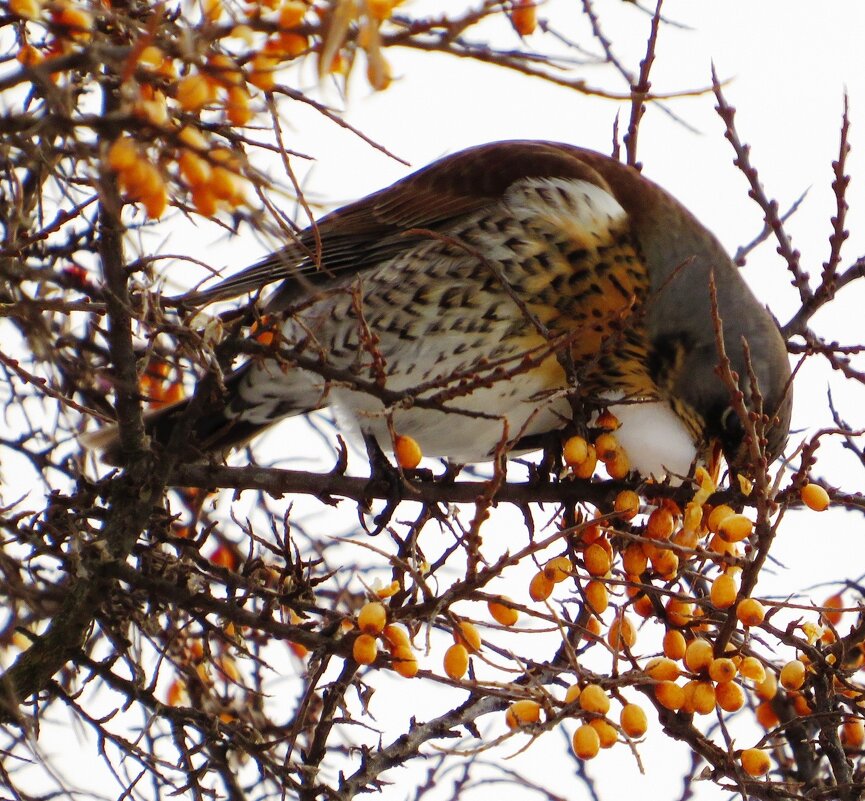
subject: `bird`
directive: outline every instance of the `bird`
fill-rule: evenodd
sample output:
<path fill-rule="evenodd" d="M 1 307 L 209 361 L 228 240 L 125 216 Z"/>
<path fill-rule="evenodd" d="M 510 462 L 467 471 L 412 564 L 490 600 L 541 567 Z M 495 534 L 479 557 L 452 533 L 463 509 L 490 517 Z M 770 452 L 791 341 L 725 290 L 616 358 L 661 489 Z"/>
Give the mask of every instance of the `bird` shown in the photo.
<path fill-rule="evenodd" d="M 772 461 L 781 453 L 788 437 L 792 405 L 791 370 L 784 340 L 772 313 L 757 299 L 716 237 L 670 194 L 629 165 L 591 150 L 552 141 L 512 140 L 478 145 L 445 157 L 383 189 L 325 215 L 276 252 L 214 286 L 180 296 L 184 306 L 196 308 L 246 294 L 252 296 L 258 329 L 245 335 L 260 345 L 226 376 L 222 390 L 207 398 L 191 427 L 190 454 L 223 456 L 282 419 L 330 407 L 339 425 L 392 452 L 395 435 L 413 437 L 424 454 L 467 465 L 528 451 L 546 436 L 574 425 L 585 427 L 600 408 L 613 410 L 622 424 L 618 436 L 635 469 L 645 475 L 681 474 L 719 444 L 730 466 L 747 463 L 745 428 L 720 373 L 716 323 L 720 319 L 724 348 L 748 405 L 754 396 L 753 378 L 770 421 L 764 451 Z M 188 402 L 183 401 L 146 417 L 146 429 L 157 445 L 167 443 Z M 98 441 L 108 462 L 120 461 L 116 436 L 108 433 Z"/>

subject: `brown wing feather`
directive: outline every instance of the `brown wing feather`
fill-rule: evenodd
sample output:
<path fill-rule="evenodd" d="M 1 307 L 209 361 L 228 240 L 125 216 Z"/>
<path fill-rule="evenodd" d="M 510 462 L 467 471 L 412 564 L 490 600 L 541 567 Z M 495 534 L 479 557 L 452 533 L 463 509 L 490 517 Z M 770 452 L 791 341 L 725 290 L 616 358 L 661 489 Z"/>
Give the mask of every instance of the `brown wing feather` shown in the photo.
<path fill-rule="evenodd" d="M 273 310 L 289 305 L 313 286 L 357 274 L 421 242 L 424 236 L 405 234 L 412 229 L 440 230 L 457 218 L 478 211 L 496 200 L 517 180 L 533 177 L 558 177 L 583 179 L 608 188 L 600 174 L 583 160 L 587 152 L 571 146 L 545 142 L 509 141 L 482 145 L 442 159 L 386 188 L 327 215 L 302 233 L 298 240 L 210 289 L 187 294 L 177 300 L 193 305 L 201 305 L 251 292 L 257 292 L 277 281 L 284 282 L 268 303 L 268 309 Z M 316 254 L 316 231 L 320 242 L 320 251 Z"/>

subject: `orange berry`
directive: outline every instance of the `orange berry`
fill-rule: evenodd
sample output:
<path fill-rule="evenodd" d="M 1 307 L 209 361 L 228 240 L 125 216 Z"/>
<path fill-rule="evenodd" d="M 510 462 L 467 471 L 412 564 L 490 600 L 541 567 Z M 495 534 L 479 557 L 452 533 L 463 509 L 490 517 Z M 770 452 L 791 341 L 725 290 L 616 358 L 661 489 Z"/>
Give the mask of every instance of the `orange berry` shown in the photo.
<path fill-rule="evenodd" d="M 11 13 L 24 18 L 34 20 L 40 16 L 42 11 L 42 3 L 38 0 L 9 0 L 9 10 Z"/>
<path fill-rule="evenodd" d="M 831 596 L 822 603 L 823 609 L 821 613 L 821 620 L 836 627 L 840 622 L 844 613 L 840 611 L 844 606 L 843 597 L 840 592 Z"/>
<path fill-rule="evenodd" d="M 614 727 L 605 719 L 597 718 L 592 720 L 587 724 L 598 732 L 600 747 L 604 749 L 612 747 L 618 740 L 618 733 Z"/>
<path fill-rule="evenodd" d="M 716 577 L 711 586 L 710 593 L 710 599 L 714 607 L 718 609 L 726 609 L 730 607 L 735 603 L 738 592 L 735 579 L 729 573 L 723 573 Z"/>
<path fill-rule="evenodd" d="M 663 651 L 666 657 L 672 660 L 679 660 L 683 659 L 686 651 L 687 644 L 684 635 L 679 631 L 674 629 L 666 630 L 663 640 Z"/>
<path fill-rule="evenodd" d="M 631 470 L 630 460 L 624 450 L 619 450 L 612 459 L 605 462 L 605 468 L 609 477 L 614 480 L 624 480 L 629 474 Z"/>
<path fill-rule="evenodd" d="M 714 710 L 716 702 L 715 688 L 710 682 L 702 681 L 688 682 L 691 686 L 690 691 L 686 688 L 686 694 L 690 703 L 685 705 L 691 706 L 696 714 L 705 715 L 709 714 Z"/>
<path fill-rule="evenodd" d="M 452 679 L 456 681 L 462 678 L 466 673 L 468 668 L 469 656 L 468 651 L 462 643 L 455 643 L 449 647 L 445 653 L 443 661 L 444 672 Z"/>
<path fill-rule="evenodd" d="M 573 565 L 570 559 L 566 556 L 560 556 L 552 559 L 547 562 L 544 568 L 544 572 L 549 579 L 555 583 L 561 583 L 571 576 L 573 569 Z"/>
<path fill-rule="evenodd" d="M 395 648 L 392 653 L 392 666 L 393 670 L 403 677 L 408 678 L 414 677 L 417 673 L 419 668 L 417 659 L 410 647 L 400 645 Z"/>
<path fill-rule="evenodd" d="M 674 711 L 681 709 L 685 702 L 685 693 L 684 689 L 673 681 L 663 681 L 654 687 L 655 696 L 659 703 L 667 709 Z"/>
<path fill-rule="evenodd" d="M 750 537 L 753 532 L 753 523 L 746 515 L 740 514 L 733 514 L 724 518 L 721 522 L 718 528 L 718 534 L 725 542 L 738 542 Z"/>
<path fill-rule="evenodd" d="M 587 445 L 587 457 L 580 463 L 571 466 L 574 476 L 580 479 L 589 479 L 594 475 L 598 460 L 596 451 L 593 445 Z"/>
<path fill-rule="evenodd" d="M 784 665 L 779 674 L 779 682 L 786 690 L 797 690 L 801 688 L 805 682 L 806 672 L 805 666 L 801 660 L 795 659 Z"/>
<path fill-rule="evenodd" d="M 611 565 L 611 560 L 606 550 L 597 542 L 589 546 L 584 553 L 584 560 L 586 569 L 590 575 L 597 577 L 603 577 L 610 571 Z"/>
<path fill-rule="evenodd" d="M 359 664 L 364 665 L 368 665 L 373 663 L 377 655 L 377 643 L 376 638 L 368 634 L 360 634 L 355 638 L 352 649 L 352 654 L 355 661 Z"/>
<path fill-rule="evenodd" d="M 849 716 L 845 720 L 841 728 L 841 740 L 843 745 L 849 750 L 861 750 L 865 741 L 865 727 L 861 718 Z"/>
<path fill-rule="evenodd" d="M 646 732 L 648 728 L 648 721 L 645 711 L 638 704 L 626 704 L 622 709 L 620 715 L 620 724 L 624 732 L 630 737 L 635 738 L 642 737 Z"/>
<path fill-rule="evenodd" d="M 716 701 L 719 707 L 725 711 L 729 712 L 733 712 L 737 711 L 743 707 L 745 702 L 745 696 L 741 687 L 733 681 L 718 683 L 715 688 Z"/>
<path fill-rule="evenodd" d="M 579 696 L 579 702 L 580 706 L 584 711 L 604 715 L 609 711 L 610 705 L 610 700 L 608 696 L 601 686 L 596 684 L 588 684 L 582 690 Z"/>
<path fill-rule="evenodd" d="M 647 662 L 644 668 L 646 674 L 651 678 L 657 681 L 667 681 L 671 682 L 678 678 L 680 674 L 680 670 L 677 664 L 672 659 L 664 657 L 654 657 Z"/>
<path fill-rule="evenodd" d="M 614 502 L 614 510 L 619 513 L 624 520 L 629 520 L 636 516 L 639 511 L 640 503 L 640 499 L 636 492 L 629 490 L 623 490 L 617 496 Z"/>
<path fill-rule="evenodd" d="M 394 453 L 400 467 L 405 470 L 411 470 L 416 468 L 420 462 L 422 457 L 422 452 L 420 446 L 414 438 L 406 435 L 396 435 L 394 445 Z"/>
<path fill-rule="evenodd" d="M 579 436 L 574 436 L 565 441 L 563 448 L 563 458 L 566 464 L 571 467 L 575 467 L 585 462 L 589 455 L 588 444 L 584 438 Z"/>
<path fill-rule="evenodd" d="M 276 83 L 275 72 L 278 64 L 278 60 L 268 55 L 261 53 L 257 53 L 250 62 L 250 71 L 248 79 L 254 86 L 264 91 L 270 91 L 275 87 Z"/>
<path fill-rule="evenodd" d="M 458 621 L 458 628 L 453 631 L 455 642 L 461 643 L 471 652 L 476 652 L 480 650 L 482 643 L 482 638 L 474 624 L 465 620 Z"/>
<path fill-rule="evenodd" d="M 111 145 L 107 154 L 107 162 L 111 169 L 118 172 L 126 171 L 138 162 L 142 157 L 134 140 L 127 137 L 119 137 Z"/>
<path fill-rule="evenodd" d="M 609 601 L 609 595 L 606 587 L 601 581 L 593 580 L 588 583 L 585 589 L 585 598 L 589 608 L 597 615 L 601 615 L 607 609 Z"/>
<path fill-rule="evenodd" d="M 362 632 L 373 635 L 377 635 L 381 633 L 386 625 L 387 617 L 387 611 L 384 605 L 377 601 L 372 601 L 364 604 L 358 614 L 357 623 L 358 627 Z"/>
<path fill-rule="evenodd" d="M 690 531 L 694 532 L 699 531 L 702 523 L 703 513 L 702 507 L 698 504 L 691 502 L 686 505 L 683 517 L 683 527 L 686 531 Z"/>
<path fill-rule="evenodd" d="M 676 598 L 670 598 L 665 605 L 667 620 L 671 626 L 680 627 L 687 625 L 692 622 L 694 617 L 693 610 L 694 608 L 692 603 Z"/>
<path fill-rule="evenodd" d="M 647 522 L 645 532 L 645 536 L 654 540 L 668 540 L 672 535 L 674 528 L 674 518 L 670 511 L 665 507 L 655 508 L 650 515 Z"/>
<path fill-rule="evenodd" d="M 588 724 L 583 724 L 577 728 L 573 736 L 572 741 L 573 749 L 576 756 L 581 759 L 589 759 L 593 758 L 598 754 L 600 747 L 600 738 L 595 728 Z"/>
<path fill-rule="evenodd" d="M 673 551 L 669 549 L 659 549 L 651 558 L 652 565 L 656 573 L 662 578 L 666 580 L 671 580 L 677 575 L 679 566 L 679 556 Z"/>
<path fill-rule="evenodd" d="M 608 432 L 599 434 L 594 443 L 597 454 L 599 460 L 605 463 L 612 460 L 621 449 L 618 441 L 615 435 Z"/>
<path fill-rule="evenodd" d="M 718 533 L 720 525 L 726 518 L 735 514 L 735 511 L 729 506 L 725 504 L 721 504 L 711 510 L 707 520 L 707 527 L 710 533 Z"/>
<path fill-rule="evenodd" d="M 193 186 L 191 190 L 191 196 L 193 204 L 198 212 L 207 217 L 212 217 L 217 211 L 217 199 L 208 186 Z"/>
<path fill-rule="evenodd" d="M 297 0 L 290 0 L 284 3 L 280 9 L 278 17 L 278 25 L 284 29 L 290 29 L 296 27 L 301 24 L 306 14 L 308 7 L 306 4 Z"/>
<path fill-rule="evenodd" d="M 792 692 L 789 696 L 793 703 L 793 707 L 796 714 L 801 717 L 806 717 L 812 714 L 813 710 L 805 696 L 798 692 Z"/>
<path fill-rule="evenodd" d="M 684 659 L 685 666 L 693 673 L 699 673 L 707 669 L 714 659 L 712 646 L 710 642 L 701 638 L 696 638 L 690 642 L 687 646 Z"/>
<path fill-rule="evenodd" d="M 736 676 L 738 671 L 735 664 L 732 659 L 723 657 L 713 659 L 708 668 L 709 677 L 714 681 L 720 683 L 731 682 Z"/>
<path fill-rule="evenodd" d="M 199 110 L 213 99 L 213 90 L 210 84 L 204 76 L 198 73 L 193 73 L 182 78 L 178 84 L 176 90 L 175 98 L 182 109 L 189 112 L 194 112 Z"/>
<path fill-rule="evenodd" d="M 766 678 L 766 672 L 761 662 L 755 657 L 749 656 L 743 658 L 738 666 L 739 672 L 743 677 L 749 679 L 758 683 L 763 682 Z"/>
<path fill-rule="evenodd" d="M 391 16 L 394 7 L 401 0 L 367 0 L 367 9 L 370 16 L 374 19 L 379 21 L 383 21 L 387 19 Z"/>
<path fill-rule="evenodd" d="M 820 512 L 825 511 L 830 505 L 830 497 L 827 491 L 821 486 L 817 484 L 809 483 L 801 487 L 800 495 L 803 502 L 809 509 Z"/>
<path fill-rule="evenodd" d="M 89 39 L 91 31 L 93 27 L 93 17 L 86 11 L 80 8 L 64 4 L 60 8 L 55 10 L 53 14 L 55 22 L 59 25 L 66 27 L 70 29 L 69 34 L 75 39 Z"/>
<path fill-rule="evenodd" d="M 168 200 L 166 187 L 163 183 L 159 189 L 149 192 L 142 197 L 141 201 L 144 206 L 147 216 L 152 219 L 156 219 L 160 218 L 166 209 Z"/>
<path fill-rule="evenodd" d="M 534 700 L 524 699 L 512 703 L 506 712 L 506 723 L 511 730 L 515 729 L 528 723 L 538 722 L 540 719 L 540 704 Z"/>
<path fill-rule="evenodd" d="M 760 625 L 763 621 L 765 617 L 765 609 L 760 602 L 752 598 L 746 598 L 739 602 L 736 612 L 738 620 L 746 627 L 751 627 Z"/>
<path fill-rule="evenodd" d="M 515 30 L 519 35 L 524 37 L 532 34 L 536 29 L 537 24 L 536 5 L 536 0 L 515 0 L 514 4 L 509 12 L 510 19 Z"/>
<path fill-rule="evenodd" d="M 763 681 L 754 683 L 754 691 L 757 696 L 763 700 L 769 701 L 773 699 L 777 693 L 778 681 L 777 677 L 772 671 L 767 672 Z"/>
<path fill-rule="evenodd" d="M 764 701 L 758 705 L 755 711 L 755 717 L 757 721 L 764 729 L 769 730 L 774 728 L 779 725 L 780 721 L 777 714 L 769 701 Z"/>
<path fill-rule="evenodd" d="M 644 551 L 639 543 L 633 543 L 626 547 L 622 553 L 622 566 L 625 572 L 629 574 L 638 576 L 644 573 L 647 567 L 648 561 Z"/>
<path fill-rule="evenodd" d="M 196 153 L 184 148 L 181 152 L 178 158 L 178 166 L 183 177 L 192 187 L 200 186 L 209 182 L 212 175 L 212 168 L 208 161 Z"/>
<path fill-rule="evenodd" d="M 642 594 L 633 602 L 632 607 L 633 611 L 642 618 L 648 618 L 654 616 L 655 612 L 655 608 L 651 598 L 647 594 Z"/>
<path fill-rule="evenodd" d="M 382 636 L 389 650 L 393 650 L 399 648 L 410 648 L 410 639 L 405 629 L 399 625 L 393 624 L 386 625 L 382 632 Z"/>
<path fill-rule="evenodd" d="M 532 600 L 538 602 L 544 601 L 549 598 L 552 593 L 555 584 L 549 579 L 543 571 L 539 571 L 532 579 L 529 586 L 529 594 Z"/>
<path fill-rule="evenodd" d="M 619 613 L 610 626 L 607 639 L 609 644 L 614 650 L 619 651 L 624 650 L 626 646 L 629 649 L 633 647 L 636 641 L 636 631 L 629 617 L 623 613 Z"/>
<path fill-rule="evenodd" d="M 225 104 L 226 116 L 229 121 L 234 125 L 239 126 L 244 126 L 252 119 L 253 113 L 250 107 L 250 97 L 245 87 L 232 86 L 228 90 L 228 96 Z"/>
<path fill-rule="evenodd" d="M 770 757 L 762 750 L 755 748 L 743 750 L 740 756 L 740 760 L 743 768 L 747 774 L 753 777 L 757 777 L 762 776 L 769 772 L 771 765 Z"/>
<path fill-rule="evenodd" d="M 509 599 L 502 597 L 501 601 L 488 601 L 488 610 L 495 621 L 504 626 L 511 626 L 515 625 L 519 617 L 518 611 L 506 603 Z"/>
<path fill-rule="evenodd" d="M 564 702 L 565 704 L 569 704 L 573 703 L 578 700 L 581 693 L 581 688 L 579 684 L 572 684 L 566 692 Z"/>
<path fill-rule="evenodd" d="M 595 422 L 595 427 L 610 431 L 616 430 L 622 425 L 614 413 L 606 410 L 599 414 Z"/>

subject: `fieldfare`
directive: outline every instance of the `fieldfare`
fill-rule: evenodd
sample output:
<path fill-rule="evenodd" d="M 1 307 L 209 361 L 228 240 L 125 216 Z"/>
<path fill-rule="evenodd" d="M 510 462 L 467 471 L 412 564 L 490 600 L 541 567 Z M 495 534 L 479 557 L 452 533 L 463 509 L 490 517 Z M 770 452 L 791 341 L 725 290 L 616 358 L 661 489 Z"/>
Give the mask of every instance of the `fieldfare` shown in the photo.
<path fill-rule="evenodd" d="M 731 392 L 719 376 L 716 322 L 722 320 L 724 346 L 748 404 L 755 397 L 749 376 L 755 377 L 764 412 L 772 419 L 765 452 L 774 459 L 786 443 L 791 413 L 790 370 L 785 343 L 771 314 L 759 303 L 716 238 L 676 200 L 637 171 L 607 156 L 568 145 L 539 141 L 507 141 L 478 146 L 444 158 L 382 190 L 323 217 L 285 247 L 216 286 L 184 297 L 184 304 L 197 306 L 253 292 L 258 323 L 252 338 L 263 344 L 227 377 L 224 390 L 194 422 L 194 452 L 225 453 L 280 419 L 331 406 L 341 424 L 373 438 L 390 451 L 394 433 L 413 436 L 425 454 L 463 463 L 481 462 L 500 452 L 526 451 L 543 435 L 566 427 L 576 411 L 587 419 L 593 410 L 612 406 L 623 423 L 618 438 L 642 473 L 686 472 L 693 458 L 719 442 L 730 464 L 744 463 L 743 424 L 731 405 Z M 149 434 L 158 442 L 166 442 L 185 404 L 181 403 L 148 417 Z M 712 315 L 711 275 L 714 279 L 718 315 Z"/>

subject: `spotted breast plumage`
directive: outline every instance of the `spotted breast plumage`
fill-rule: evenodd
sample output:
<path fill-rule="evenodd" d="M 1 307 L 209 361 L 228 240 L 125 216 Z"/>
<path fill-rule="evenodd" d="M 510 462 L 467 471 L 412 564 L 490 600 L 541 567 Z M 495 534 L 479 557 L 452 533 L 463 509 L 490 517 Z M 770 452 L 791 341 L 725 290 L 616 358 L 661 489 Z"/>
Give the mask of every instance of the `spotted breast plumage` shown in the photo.
<path fill-rule="evenodd" d="M 726 349 L 745 391 L 749 372 L 742 345 L 745 339 L 766 411 L 775 418 L 766 450 L 776 457 L 786 440 L 790 417 L 789 365 L 784 342 L 771 315 L 756 299 L 717 240 L 675 199 L 630 167 L 591 151 L 554 142 L 514 141 L 483 145 L 449 156 L 379 192 L 329 214 L 280 251 L 214 287 L 183 298 L 188 305 L 200 305 L 280 284 L 261 305 L 262 319 L 277 333 L 269 353 L 254 354 L 225 380 L 225 393 L 208 402 L 193 428 L 198 452 L 226 452 L 280 419 L 332 405 L 345 426 L 357 428 L 390 450 L 394 432 L 415 437 L 425 454 L 467 463 L 487 460 L 498 450 L 526 449 L 540 435 L 563 428 L 572 417 L 571 392 L 586 410 L 613 403 L 626 421 L 634 417 L 637 429 L 654 426 L 647 409 L 671 422 L 676 432 L 657 436 L 682 440 L 696 454 L 713 439 L 720 440 L 730 461 L 741 459 L 741 427 L 730 413 L 730 393 L 715 371 L 719 360 L 708 283 L 713 274 Z M 149 417 L 148 428 L 156 442 L 167 442 L 182 403 Z M 680 471 L 688 467 L 671 454 L 663 465 Z M 648 472 L 658 470 L 631 453 L 635 465 Z"/>

